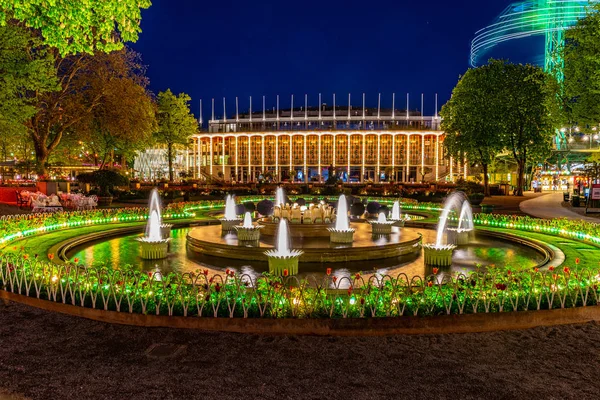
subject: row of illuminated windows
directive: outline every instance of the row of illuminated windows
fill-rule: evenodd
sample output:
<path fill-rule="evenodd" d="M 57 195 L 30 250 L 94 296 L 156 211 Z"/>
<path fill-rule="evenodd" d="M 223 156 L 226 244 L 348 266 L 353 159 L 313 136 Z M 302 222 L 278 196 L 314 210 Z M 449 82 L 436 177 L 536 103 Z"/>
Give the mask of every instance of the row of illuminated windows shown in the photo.
<path fill-rule="evenodd" d="M 435 164 L 436 156 L 436 146 L 438 146 L 437 154 L 438 158 L 443 158 L 442 138 L 435 135 L 413 135 L 409 137 L 404 135 L 393 136 L 389 135 L 381 135 L 378 142 L 378 135 L 352 135 L 349 139 L 345 136 L 323 136 L 309 135 L 291 137 L 287 136 L 279 137 L 272 136 L 238 137 L 236 150 L 236 138 L 230 137 L 223 138 L 213 137 L 212 144 L 214 164 L 219 164 L 223 162 L 230 165 L 237 163 L 242 164 L 286 164 L 290 163 L 296 165 L 305 164 L 305 154 L 307 164 L 328 164 L 363 163 L 363 156 L 365 164 L 406 164 L 408 156 L 410 164 L 416 165 L 422 162 L 429 165 Z M 210 156 L 210 142 L 209 138 L 202 138 L 201 143 L 201 151 L 204 156 Z"/>

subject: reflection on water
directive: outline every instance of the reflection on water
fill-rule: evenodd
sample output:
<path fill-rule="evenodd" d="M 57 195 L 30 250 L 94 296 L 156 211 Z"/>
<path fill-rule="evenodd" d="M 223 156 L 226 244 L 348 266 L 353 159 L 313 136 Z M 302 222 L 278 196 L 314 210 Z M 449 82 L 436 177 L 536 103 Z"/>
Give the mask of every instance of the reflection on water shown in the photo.
<path fill-rule="evenodd" d="M 228 268 L 239 274 L 246 274 L 254 279 L 269 268 L 267 262 L 227 259 L 186 252 L 186 236 L 191 228 L 173 229 L 168 258 L 160 260 L 141 260 L 140 255 L 140 248 L 135 239 L 142 235 L 131 235 L 113 238 L 103 241 L 91 242 L 69 253 L 70 259 L 77 258 L 87 265 L 122 267 L 128 264 L 139 270 L 150 272 L 160 272 L 164 274 L 171 272 L 186 272 L 208 268 L 212 273 L 221 272 Z M 532 267 L 543 261 L 543 256 L 532 249 L 518 244 L 497 239 L 480 238 L 468 246 L 458 248 L 455 252 L 452 266 L 439 272 L 440 279 L 446 274 L 453 273 L 468 272 L 474 269 L 476 265 L 517 266 Z M 343 287 L 347 287 L 356 272 L 364 272 L 365 279 L 372 275 L 380 279 L 386 275 L 394 276 L 403 273 L 410 277 L 417 275 L 427 275 L 432 273 L 432 268 L 424 265 L 422 257 L 404 256 L 391 259 L 336 263 L 301 263 L 299 277 L 314 275 L 323 277 L 327 268 L 332 268 L 332 274 Z M 422 229 L 425 241 L 436 232 Z M 327 240 L 325 237 L 318 240 Z"/>

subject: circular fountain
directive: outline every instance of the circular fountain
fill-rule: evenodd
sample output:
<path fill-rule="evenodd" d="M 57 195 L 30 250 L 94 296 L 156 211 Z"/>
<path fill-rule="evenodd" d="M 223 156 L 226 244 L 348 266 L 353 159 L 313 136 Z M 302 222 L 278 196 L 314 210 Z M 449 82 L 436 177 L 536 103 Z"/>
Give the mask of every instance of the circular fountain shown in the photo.
<path fill-rule="evenodd" d="M 234 231 L 236 226 L 240 224 L 242 220 L 238 218 L 235 208 L 236 204 L 235 205 L 235 200 L 233 195 L 227 195 L 226 199 L 225 208 L 225 213 L 224 218 L 220 219 L 222 230 L 222 234 Z"/>
<path fill-rule="evenodd" d="M 253 225 L 252 220 L 251 214 L 247 211 L 245 214 L 243 225 L 234 227 L 237 232 L 237 237 L 240 242 L 257 242 L 260 238 L 260 230 L 264 227 L 261 225 Z"/>
<path fill-rule="evenodd" d="M 137 239 L 141 247 L 141 259 L 152 260 L 166 258 L 168 253 L 168 249 L 169 239 L 164 237 L 162 231 L 162 227 L 167 225 L 170 233 L 170 224 L 162 224 L 160 205 L 157 189 L 153 189 L 150 199 L 150 213 L 144 237 Z"/>
<path fill-rule="evenodd" d="M 289 237 L 287 220 L 281 218 L 279 224 L 275 249 L 269 250 L 263 253 L 267 256 L 270 273 L 280 276 L 289 274 L 290 275 L 298 275 L 298 270 L 299 258 L 304 252 L 300 250 L 290 249 Z"/>
<path fill-rule="evenodd" d="M 373 235 L 387 235 L 391 234 L 395 221 L 387 220 L 385 215 L 386 214 L 382 212 L 378 214 L 378 219 L 374 221 L 368 221 L 371 225 Z"/>
<path fill-rule="evenodd" d="M 330 241 L 333 243 L 352 243 L 355 229 L 349 227 L 349 222 L 347 208 L 347 203 L 345 195 L 342 194 L 339 198 L 338 202 L 337 211 L 337 216 L 336 223 L 334 228 L 328 228 L 330 235 Z"/>

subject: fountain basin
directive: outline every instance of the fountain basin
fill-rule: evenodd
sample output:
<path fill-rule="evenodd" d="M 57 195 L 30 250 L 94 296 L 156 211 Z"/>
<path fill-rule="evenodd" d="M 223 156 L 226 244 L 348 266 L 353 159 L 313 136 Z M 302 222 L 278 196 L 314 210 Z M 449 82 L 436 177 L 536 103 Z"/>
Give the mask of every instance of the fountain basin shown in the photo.
<path fill-rule="evenodd" d="M 393 222 L 388 222 L 370 221 L 371 226 L 373 235 L 387 235 L 392 233 L 392 228 L 394 224 Z"/>
<path fill-rule="evenodd" d="M 423 244 L 424 261 L 426 265 L 442 267 L 448 267 L 452 265 L 452 257 L 453 253 L 457 246 L 454 245 L 445 245 L 437 246 L 434 244 Z"/>
<path fill-rule="evenodd" d="M 172 224 L 161 224 L 160 226 L 161 236 L 163 239 L 167 239 L 170 238 L 171 234 Z"/>
<path fill-rule="evenodd" d="M 166 258 L 168 254 L 168 247 L 169 239 L 165 239 L 158 241 L 150 241 L 145 238 L 141 238 L 137 240 L 140 244 L 141 250 L 141 258 L 148 260 L 153 260 Z"/>
<path fill-rule="evenodd" d="M 269 271 L 271 273 L 278 276 L 284 276 L 287 269 L 287 275 L 297 275 L 298 273 L 299 258 L 303 253 L 302 251 L 292 250 L 289 255 L 281 255 L 274 250 L 263 253 L 267 256 L 268 261 Z"/>
<path fill-rule="evenodd" d="M 221 219 L 220 222 L 221 222 L 222 232 L 233 232 L 237 226 L 241 225 L 242 219 Z"/>
<path fill-rule="evenodd" d="M 405 220 L 403 219 L 399 219 L 401 220 L 390 220 L 393 222 L 392 225 L 392 226 L 396 227 L 400 227 L 400 228 L 405 226 Z"/>
<path fill-rule="evenodd" d="M 460 246 L 463 245 L 467 245 L 471 242 L 471 238 L 473 230 L 451 228 L 447 228 L 447 242 L 455 244 Z"/>
<path fill-rule="evenodd" d="M 420 252 L 422 235 L 414 229 L 405 229 L 401 234 L 397 232 L 377 238 L 373 240 L 369 225 L 365 223 L 351 224 L 355 230 L 353 243 L 333 243 L 318 237 L 292 238 L 291 248 L 301 249 L 303 253 L 300 258 L 299 262 L 329 263 L 376 260 L 404 256 L 416 256 Z M 274 238 L 263 234 L 258 242 L 243 242 L 234 234 L 229 234 L 222 236 L 218 225 L 196 227 L 188 232 L 186 240 L 188 252 L 218 257 L 249 261 L 266 261 L 265 251 L 274 249 Z"/>
<path fill-rule="evenodd" d="M 334 228 L 329 228 L 330 236 L 330 241 L 333 243 L 353 243 L 354 229 L 344 230 L 338 230 Z"/>
<path fill-rule="evenodd" d="M 236 226 L 234 227 L 237 232 L 237 237 L 239 241 L 248 242 L 257 242 L 260 238 L 260 230 L 264 227 L 260 225 L 248 227 L 240 226 Z"/>
<path fill-rule="evenodd" d="M 317 237 L 329 237 L 330 235 L 329 229 L 334 227 L 334 223 L 328 224 L 311 224 L 289 223 L 288 226 L 290 237 L 294 238 Z M 278 228 L 278 223 L 268 218 L 262 218 L 259 223 L 263 226 L 262 234 L 266 236 L 275 236 Z"/>

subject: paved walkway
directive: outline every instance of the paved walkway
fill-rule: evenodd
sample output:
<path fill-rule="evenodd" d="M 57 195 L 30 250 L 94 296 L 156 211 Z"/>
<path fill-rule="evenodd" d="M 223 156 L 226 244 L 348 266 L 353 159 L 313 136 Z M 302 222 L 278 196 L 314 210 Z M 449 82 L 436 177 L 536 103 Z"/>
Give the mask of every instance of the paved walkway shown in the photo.
<path fill-rule="evenodd" d="M 562 191 L 557 193 L 550 193 L 525 201 L 520 204 L 520 208 L 522 212 L 535 217 L 548 219 L 555 218 L 566 218 L 576 220 L 580 220 L 597 223 L 600 221 L 596 218 L 581 215 L 567 208 L 562 206 L 563 196 Z"/>

